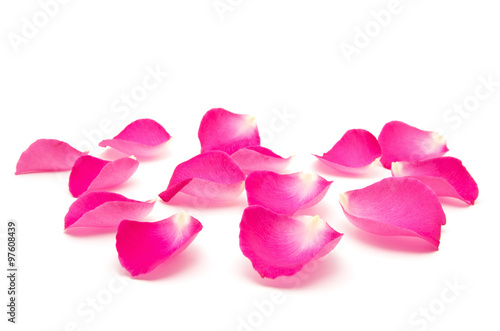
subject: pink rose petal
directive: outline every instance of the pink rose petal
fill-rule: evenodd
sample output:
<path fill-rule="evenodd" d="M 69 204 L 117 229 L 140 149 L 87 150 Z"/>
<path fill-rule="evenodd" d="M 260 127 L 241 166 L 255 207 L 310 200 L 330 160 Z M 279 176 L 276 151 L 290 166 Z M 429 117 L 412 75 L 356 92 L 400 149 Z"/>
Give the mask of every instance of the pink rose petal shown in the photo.
<path fill-rule="evenodd" d="M 231 155 L 240 148 L 252 146 L 260 145 L 260 138 L 256 123 L 254 118 L 248 115 L 238 114 L 233 113 L 221 108 L 216 108 L 208 111 L 203 117 L 199 128 L 198 135 L 201 145 L 201 153 L 216 150 L 221 150 Z"/>
<path fill-rule="evenodd" d="M 346 132 L 340 140 L 326 153 L 321 156 L 315 155 L 318 159 L 333 169 L 344 172 L 354 174 L 361 174 L 366 172 L 377 160 L 381 155 L 381 149 L 377 140 L 370 132 L 362 129 L 353 129 Z"/>
<path fill-rule="evenodd" d="M 34 172 L 43 172 L 56 171 L 71 170 L 76 160 L 81 156 L 87 154 L 87 152 L 80 152 L 65 142 L 53 139 L 39 139 L 30 145 L 22 154 L 16 166 L 16 175 Z"/>
<path fill-rule="evenodd" d="M 393 121 L 386 124 L 383 128 L 378 138 L 379 143 L 382 150 L 382 156 L 380 160 L 385 168 L 390 169 L 392 162 L 401 161 L 418 161 L 438 157 L 444 155 L 448 150 L 444 137 L 436 132 L 424 131 L 399 121 Z"/>
<path fill-rule="evenodd" d="M 199 221 L 183 212 L 181 212 L 161 221 L 153 222 L 141 222 L 125 220 L 120 223 L 117 231 L 116 240 L 116 247 L 121 265 L 133 276 L 149 273 L 170 258 L 180 253 L 191 244 L 203 227 Z"/>
<path fill-rule="evenodd" d="M 189 195 L 210 200 L 227 201 L 237 198 L 243 192 L 245 175 L 227 153 L 219 151 L 213 151 L 198 155 L 178 165 L 175 169 L 166 190 L 158 195 L 161 199 L 167 202 L 180 191 Z"/>
<path fill-rule="evenodd" d="M 131 123 L 127 126 L 116 136 L 112 139 L 104 140 L 99 143 L 99 146 L 104 147 L 109 146 L 121 152 L 129 155 L 144 156 L 148 157 L 157 155 L 164 150 L 171 138 L 167 131 L 158 123 L 151 119 L 140 119 Z"/>
<path fill-rule="evenodd" d="M 85 155 L 77 159 L 70 174 L 69 181 L 69 190 L 75 198 L 87 191 L 93 191 L 118 185 L 126 181 L 134 174 L 138 167 L 139 162 L 132 158 L 126 157 L 113 161 L 107 161 L 87 155 Z"/>
<path fill-rule="evenodd" d="M 65 229 L 83 227 L 112 228 L 116 228 L 121 221 L 125 219 L 134 220 L 140 220 L 147 216 L 152 210 L 154 206 L 155 200 L 143 202 L 129 199 L 119 194 L 109 192 L 93 191 L 82 195 L 71 205 L 68 212 L 65 217 Z"/>
<path fill-rule="evenodd" d="M 446 218 L 438 198 L 431 188 L 416 179 L 401 177 L 394 177 L 385 179 L 363 189 L 350 191 L 341 195 L 340 203 L 348 220 L 360 229 L 379 235 L 392 236 L 412 236 L 419 237 L 429 242 L 438 250 L 442 224 L 446 224 Z"/>
<path fill-rule="evenodd" d="M 343 234 L 337 232 L 318 216 L 293 216 L 278 214 L 266 208 L 259 206 L 249 206 L 244 211 L 240 225 L 240 247 L 243 253 L 252 263 L 254 269 L 263 277 L 274 279 L 279 276 L 290 276 L 295 274 L 303 268 L 308 262 L 326 255 L 338 244 Z"/>
<path fill-rule="evenodd" d="M 269 149 L 259 146 L 251 146 L 242 148 L 233 153 L 231 157 L 244 173 L 248 174 L 253 171 L 265 170 L 266 171 L 280 172 L 284 171 L 291 161 L 293 157 L 284 158 L 276 154 Z"/>
<path fill-rule="evenodd" d="M 457 198 L 471 205 L 473 205 L 479 193 L 477 184 L 459 159 L 451 157 L 440 157 L 428 160 L 411 162 L 398 162 L 392 163 L 392 172 L 393 176 L 401 177 L 403 176 L 415 178 L 421 181 L 433 189 L 438 196 Z"/>
<path fill-rule="evenodd" d="M 249 174 L 245 182 L 245 186 L 249 205 L 259 205 L 270 209 L 281 214 L 292 214 L 302 208 L 307 208 L 313 206 L 322 200 L 326 194 L 332 182 L 327 180 L 316 174 L 302 173 L 298 173 L 281 175 L 273 172 L 265 171 L 256 171 Z"/>

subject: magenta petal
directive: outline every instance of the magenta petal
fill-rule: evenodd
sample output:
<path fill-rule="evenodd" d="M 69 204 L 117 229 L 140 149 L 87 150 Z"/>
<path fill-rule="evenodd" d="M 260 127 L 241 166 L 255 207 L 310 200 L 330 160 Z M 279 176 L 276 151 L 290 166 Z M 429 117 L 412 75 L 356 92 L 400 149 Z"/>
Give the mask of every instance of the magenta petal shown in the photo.
<path fill-rule="evenodd" d="M 248 115 L 238 114 L 233 113 L 221 108 L 216 108 L 208 111 L 203 117 L 199 128 L 198 135 L 201 145 L 201 153 L 216 150 L 221 150 L 231 155 L 240 148 L 258 145 L 260 145 L 260 138 L 256 123 L 254 118 Z"/>
<path fill-rule="evenodd" d="M 153 222 L 141 222 L 125 220 L 120 223 L 117 231 L 116 240 L 116 247 L 121 265 L 133 276 L 149 273 L 168 259 L 178 254 L 188 247 L 203 227 L 199 221 L 183 212 L 181 212 L 161 221 Z"/>
<path fill-rule="evenodd" d="M 124 219 L 135 220 L 140 220 L 147 216 L 152 211 L 155 200 L 143 202 L 129 199 L 119 194 L 109 192 L 93 191 L 82 195 L 75 201 L 71 205 L 68 212 L 65 217 L 65 229 L 83 227 L 114 228 Z"/>
<path fill-rule="evenodd" d="M 440 157 L 428 160 L 411 162 L 396 162 L 392 164 L 392 175 L 398 177 L 410 177 L 418 179 L 433 189 L 438 196 L 457 198 L 469 204 L 473 205 L 479 193 L 477 184 L 459 159 L 451 157 Z"/>
<path fill-rule="evenodd" d="M 370 167 L 381 155 L 381 149 L 377 140 L 377 138 L 367 131 L 362 129 L 353 129 L 346 132 L 340 140 L 326 153 L 321 156 L 315 155 L 318 159 L 335 170 L 355 174 L 361 174 L 367 171 Z"/>
<path fill-rule="evenodd" d="M 269 149 L 259 146 L 251 146 L 242 148 L 233 153 L 231 157 L 244 173 L 249 173 L 253 171 L 267 171 L 280 172 L 284 171 L 291 161 L 293 157 L 284 158 L 276 154 Z"/>
<path fill-rule="evenodd" d="M 326 194 L 332 182 L 327 180 L 316 174 L 298 173 L 281 175 L 273 172 L 265 171 L 256 171 L 249 174 L 245 182 L 245 186 L 249 205 L 259 205 L 270 209 L 275 212 L 282 214 L 292 214 L 302 208 L 308 208 L 318 203 Z"/>
<path fill-rule="evenodd" d="M 104 140 L 99 143 L 99 146 L 104 147 L 109 146 L 121 152 L 129 155 L 144 156 L 148 157 L 158 155 L 166 146 L 171 138 L 167 131 L 158 123 L 151 119 L 140 119 L 131 123 L 127 126 L 116 136 L 112 139 Z"/>
<path fill-rule="evenodd" d="M 213 151 L 198 155 L 178 165 L 175 169 L 166 190 L 159 194 L 160 198 L 167 202 L 180 191 L 191 196 L 212 200 L 225 201 L 237 198 L 243 192 L 245 175 L 227 153 L 219 151 Z"/>
<path fill-rule="evenodd" d="M 431 188 L 416 179 L 401 177 L 393 177 L 384 179 L 363 189 L 350 191 L 341 195 L 340 203 L 348 220 L 360 229 L 379 235 L 392 236 L 414 236 L 427 240 L 438 250 L 442 224 L 446 224 L 446 218 L 438 198 Z"/>
<path fill-rule="evenodd" d="M 76 160 L 81 156 L 87 154 L 86 152 L 80 152 L 66 143 L 55 139 L 39 139 L 30 145 L 22 154 L 16 166 L 16 175 L 33 172 L 43 172 L 54 171 L 71 170 Z"/>
<path fill-rule="evenodd" d="M 266 208 L 259 206 L 249 206 L 244 211 L 240 225 L 240 247 L 243 253 L 252 263 L 254 269 L 263 277 L 274 279 L 279 276 L 290 276 L 295 274 L 303 268 L 309 261 L 322 257 L 331 251 L 338 243 L 343 235 L 334 230 L 324 221 L 317 216 L 293 216 L 278 214 Z"/>
<path fill-rule="evenodd" d="M 390 169 L 392 162 L 401 161 L 418 161 L 443 156 L 448 150 L 444 137 L 436 132 L 424 131 L 399 121 L 393 121 L 386 124 L 383 128 L 378 138 L 379 143 L 382 150 L 381 162 L 385 168 Z"/>
<path fill-rule="evenodd" d="M 87 155 L 84 155 L 76 161 L 70 174 L 69 181 L 69 189 L 72 195 L 76 197 L 87 191 L 93 191 L 118 185 L 129 179 L 138 168 L 139 162 L 132 158 L 126 157 L 113 161 L 107 161 Z"/>

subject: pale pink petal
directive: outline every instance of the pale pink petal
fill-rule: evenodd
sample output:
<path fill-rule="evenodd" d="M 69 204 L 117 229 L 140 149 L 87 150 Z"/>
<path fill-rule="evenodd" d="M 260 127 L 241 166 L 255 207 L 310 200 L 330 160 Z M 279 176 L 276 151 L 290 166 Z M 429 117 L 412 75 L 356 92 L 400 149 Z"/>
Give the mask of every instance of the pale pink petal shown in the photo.
<path fill-rule="evenodd" d="M 416 179 L 400 177 L 394 177 L 385 179 L 363 189 L 350 191 L 341 195 L 340 203 L 348 220 L 360 229 L 379 235 L 392 236 L 414 236 L 427 240 L 438 250 L 440 240 L 441 228 L 446 222 L 446 218 L 438 198 L 431 188 Z"/>
<path fill-rule="evenodd" d="M 140 119 L 131 123 L 122 131 L 112 139 L 104 140 L 99 143 L 99 146 L 104 147 L 109 146 L 121 152 L 129 155 L 144 156 L 148 157 L 157 155 L 163 151 L 171 138 L 167 131 L 158 123 L 151 119 Z"/>
<path fill-rule="evenodd" d="M 320 258 L 330 252 L 339 242 L 343 234 L 337 232 L 318 216 L 293 216 L 278 214 L 266 208 L 259 206 L 249 206 L 244 211 L 240 225 L 240 248 L 245 256 L 251 261 L 254 269 L 264 278 L 274 279 L 279 276 L 290 276 L 295 274 L 303 268 L 310 261 Z"/>
<path fill-rule="evenodd" d="M 394 121 L 386 124 L 383 128 L 378 138 L 379 143 L 382 150 L 382 156 L 380 160 L 385 168 L 390 169 L 392 162 L 401 161 L 418 161 L 443 156 L 448 150 L 444 137 L 436 132 L 424 131 L 399 121 Z"/>
<path fill-rule="evenodd" d="M 76 160 L 81 156 L 87 154 L 86 152 L 80 152 L 65 142 L 53 139 L 39 139 L 30 145 L 21 155 L 16 167 L 16 175 L 20 174 L 36 172 L 43 172 L 56 171 L 71 170 Z"/>
<path fill-rule="evenodd" d="M 213 151 L 198 155 L 178 165 L 175 169 L 166 190 L 158 195 L 161 199 L 167 202 L 180 191 L 191 196 L 212 200 L 225 201 L 237 198 L 243 192 L 245 175 L 227 153 L 219 151 Z"/>
<path fill-rule="evenodd" d="M 258 145 L 260 145 L 260 138 L 256 123 L 254 118 L 248 115 L 238 114 L 233 113 L 221 108 L 216 108 L 208 111 L 203 117 L 199 128 L 198 135 L 201 145 L 201 153 L 216 150 L 221 150 L 231 155 L 240 148 Z"/>
<path fill-rule="evenodd" d="M 116 228 L 121 221 L 125 219 L 132 220 L 140 220 L 147 216 L 152 210 L 154 206 L 155 200 L 143 202 L 129 199 L 120 194 L 108 192 L 97 191 L 93 191 L 81 195 L 70 207 L 68 212 L 65 217 L 65 229 L 83 227 L 112 228 Z"/>
<path fill-rule="evenodd" d="M 256 171 L 249 174 L 245 182 L 245 186 L 249 205 L 259 205 L 270 209 L 281 214 L 292 214 L 302 208 L 308 208 L 318 203 L 326 194 L 332 182 L 327 180 L 316 174 L 306 173 L 298 173 L 281 175 L 273 172 L 265 171 Z"/>
<path fill-rule="evenodd" d="M 403 176 L 415 178 L 421 181 L 433 189 L 438 196 L 457 198 L 469 204 L 473 205 L 479 193 L 477 184 L 460 160 L 452 157 L 441 157 L 422 161 L 408 162 L 396 162 L 392 164 L 392 172 L 393 176 L 401 177 Z"/>
<path fill-rule="evenodd" d="M 369 170 L 381 155 L 381 149 L 377 140 L 377 138 L 367 131 L 362 129 L 353 129 L 346 132 L 340 140 L 326 153 L 321 156 L 315 155 L 318 159 L 335 170 L 353 174 L 361 174 Z"/>
<path fill-rule="evenodd" d="M 183 212 L 181 212 L 161 221 L 153 222 L 141 222 L 125 220 L 120 223 L 117 231 L 116 240 L 116 247 L 121 265 L 133 276 L 149 273 L 170 258 L 178 254 L 188 247 L 203 227 L 199 221 Z"/>
<path fill-rule="evenodd" d="M 87 191 L 93 191 L 118 185 L 129 179 L 138 168 L 139 162 L 132 158 L 126 157 L 113 161 L 107 161 L 87 155 L 85 155 L 77 159 L 70 174 L 69 181 L 69 190 L 75 198 Z"/>
<path fill-rule="evenodd" d="M 269 149 L 259 146 L 251 146 L 242 148 L 233 153 L 231 157 L 244 173 L 249 173 L 253 171 L 265 170 L 266 171 L 280 172 L 284 171 L 291 161 L 293 157 L 284 158 L 276 154 Z"/>

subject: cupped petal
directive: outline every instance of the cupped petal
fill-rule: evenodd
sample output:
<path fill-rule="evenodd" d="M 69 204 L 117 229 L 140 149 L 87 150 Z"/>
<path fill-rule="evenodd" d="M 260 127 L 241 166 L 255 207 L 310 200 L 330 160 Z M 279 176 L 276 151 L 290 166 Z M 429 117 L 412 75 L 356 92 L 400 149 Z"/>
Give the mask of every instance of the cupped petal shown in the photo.
<path fill-rule="evenodd" d="M 392 162 L 403 161 L 418 161 L 443 156 L 448 150 L 445 138 L 437 132 L 428 131 L 424 131 L 399 121 L 393 121 L 386 124 L 383 128 L 378 138 L 379 143 L 382 150 L 382 156 L 380 160 L 385 168 L 390 169 Z"/>
<path fill-rule="evenodd" d="M 27 173 L 56 171 L 71 170 L 76 160 L 81 156 L 87 154 L 87 152 L 81 152 L 71 146 L 65 142 L 53 139 L 39 139 L 30 145 L 22 154 L 16 165 L 16 175 Z"/>
<path fill-rule="evenodd" d="M 419 237 L 429 242 L 438 250 L 440 240 L 441 228 L 446 222 L 446 218 L 437 195 L 428 186 L 416 179 L 401 177 L 391 177 L 359 190 L 349 191 L 341 195 L 340 203 L 348 220 L 360 229 L 379 235 L 392 236 L 412 236 Z"/>
<path fill-rule="evenodd" d="M 231 155 L 239 149 L 245 147 L 260 145 L 260 139 L 255 118 L 250 115 L 238 114 L 233 113 L 221 108 L 216 108 L 208 111 L 203 117 L 199 128 L 198 135 L 201 145 L 201 153 L 216 150 L 221 150 Z"/>
<path fill-rule="evenodd" d="M 129 155 L 144 156 L 149 157 L 157 155 L 163 151 L 171 138 L 168 132 L 157 122 L 151 119 L 139 119 L 129 124 L 116 136 L 112 139 L 103 140 L 98 145 L 102 147 L 111 147 L 121 152 Z"/>
<path fill-rule="evenodd" d="M 139 163 L 136 159 L 128 157 L 121 158 L 114 161 L 107 161 L 89 155 L 85 155 L 77 159 L 70 174 L 69 181 L 69 191 L 75 198 L 87 191 L 94 191 L 118 185 L 126 181 L 134 174 L 138 167 Z"/>
<path fill-rule="evenodd" d="M 120 194 L 100 191 L 92 191 L 82 195 L 75 201 L 71 205 L 65 217 L 65 229 L 72 228 L 86 227 L 107 228 L 116 228 L 121 221 L 125 219 L 130 220 L 140 220 L 147 216 L 152 210 L 156 200 L 152 200 L 144 202 L 129 199 Z"/>
<path fill-rule="evenodd" d="M 213 151 L 198 155 L 178 165 L 175 169 L 166 190 L 158 195 L 161 199 L 167 202 L 180 191 L 189 195 L 210 200 L 225 201 L 231 200 L 236 198 L 242 193 L 244 186 L 245 175 L 238 166 L 227 153 L 220 151 Z"/>
<path fill-rule="evenodd" d="M 183 212 L 181 212 L 161 221 L 153 222 L 140 222 L 128 220 L 124 220 L 119 224 L 116 237 L 116 247 L 121 265 L 133 276 L 149 273 L 170 258 L 180 253 L 191 244 L 203 227 L 199 221 Z"/>
<path fill-rule="evenodd" d="M 303 268 L 308 262 L 326 255 L 338 244 L 343 234 L 337 232 L 318 216 L 294 216 L 279 214 L 260 206 L 249 206 L 244 211 L 240 225 L 240 248 L 242 252 L 252 263 L 254 269 L 264 278 L 274 279 L 279 276 L 290 276 L 295 274 Z"/>
<path fill-rule="evenodd" d="M 352 174 L 361 174 L 366 172 L 381 156 L 381 149 L 376 137 L 372 135 L 369 131 L 361 129 L 353 129 L 346 132 L 340 140 L 326 153 L 321 156 L 315 155 L 318 159 L 330 167 L 336 170 Z"/>
<path fill-rule="evenodd" d="M 333 181 L 329 181 L 314 173 L 307 173 L 279 174 L 268 171 L 256 171 L 249 174 L 245 182 L 245 186 L 249 205 L 259 205 L 281 214 L 294 214 L 298 209 L 311 207 L 321 201 L 326 194 Z"/>
<path fill-rule="evenodd" d="M 473 205 L 479 194 L 478 186 L 474 179 L 463 165 L 461 160 L 453 157 L 441 157 L 422 161 L 408 162 L 396 162 L 392 163 L 392 175 L 398 177 L 410 177 L 418 179 L 433 189 L 438 196 L 456 198 L 462 200 L 468 204 Z"/>
<path fill-rule="evenodd" d="M 267 171 L 280 172 L 284 171 L 291 161 L 293 157 L 284 158 L 276 154 L 269 149 L 259 146 L 251 146 L 242 148 L 233 153 L 231 157 L 243 172 L 247 174 L 254 171 Z"/>

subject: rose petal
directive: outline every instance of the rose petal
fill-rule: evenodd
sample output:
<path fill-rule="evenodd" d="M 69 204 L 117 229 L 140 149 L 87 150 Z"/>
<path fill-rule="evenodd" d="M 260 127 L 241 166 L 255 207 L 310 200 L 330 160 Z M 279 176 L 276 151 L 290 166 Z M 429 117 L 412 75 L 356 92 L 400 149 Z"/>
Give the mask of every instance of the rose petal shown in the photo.
<path fill-rule="evenodd" d="M 201 154 L 208 151 L 219 150 L 224 151 L 230 155 L 239 149 L 245 147 L 260 145 L 260 138 L 255 119 L 249 115 L 237 114 L 233 113 L 221 108 L 216 108 L 208 111 L 203 117 L 199 128 L 198 135 L 201 145 Z"/>
<path fill-rule="evenodd" d="M 167 202 L 180 191 L 191 196 L 212 200 L 225 201 L 237 198 L 243 192 L 245 175 L 227 153 L 219 151 L 213 151 L 198 155 L 178 165 L 175 169 L 166 190 L 158 195 L 161 199 Z"/>
<path fill-rule="evenodd" d="M 126 181 L 134 174 L 138 167 L 139 162 L 132 158 L 126 157 L 113 161 L 107 161 L 87 155 L 85 155 L 77 159 L 70 174 L 69 181 L 69 190 L 75 198 L 87 191 L 93 191 L 118 185 Z"/>
<path fill-rule="evenodd" d="M 343 234 L 337 232 L 318 216 L 293 216 L 278 214 L 266 208 L 259 206 L 252 206 L 245 208 L 240 225 L 240 247 L 243 253 L 252 263 L 254 269 L 263 277 L 274 279 L 279 276 L 291 276 L 298 272 L 310 261 L 322 257 L 331 251 L 339 242 Z"/>
<path fill-rule="evenodd" d="M 87 152 L 80 152 L 65 142 L 53 139 L 39 139 L 30 145 L 21 155 L 16 166 L 16 175 L 33 172 L 43 172 L 54 171 L 71 170 L 76 160 L 81 156 L 87 154 Z"/>
<path fill-rule="evenodd" d="M 269 149 L 259 146 L 251 146 L 242 148 L 233 153 L 231 157 L 244 173 L 249 173 L 253 171 L 265 170 L 266 171 L 280 172 L 284 171 L 291 161 L 293 157 L 284 158 L 276 154 Z"/>
<path fill-rule="evenodd" d="M 141 222 L 125 220 L 120 223 L 117 231 L 116 240 L 116 247 L 121 265 L 133 276 L 149 273 L 170 258 L 178 254 L 188 247 L 203 227 L 199 221 L 183 212 L 181 212 L 161 221 L 153 222 Z"/>
<path fill-rule="evenodd" d="M 379 235 L 392 236 L 414 236 L 427 240 L 438 250 L 442 224 L 446 224 L 446 218 L 438 198 L 434 192 L 426 185 L 414 178 L 393 177 L 384 179 L 363 189 L 350 191 L 341 195 L 340 203 L 348 220 L 360 229 Z"/>
<path fill-rule="evenodd" d="M 382 156 L 380 160 L 385 168 L 390 169 L 392 162 L 401 161 L 418 161 L 438 157 L 444 155 L 448 150 L 444 137 L 436 132 L 424 131 L 399 121 L 394 121 L 386 124 L 383 128 L 378 138 L 379 143 L 382 150 Z"/>
<path fill-rule="evenodd" d="M 128 155 L 145 156 L 154 156 L 160 153 L 167 145 L 171 138 L 167 131 L 158 123 L 151 119 L 140 119 L 131 123 L 127 126 L 116 136 L 112 139 L 103 140 L 99 144 L 99 146 L 104 147 L 108 146 Z"/>
<path fill-rule="evenodd" d="M 298 173 L 281 175 L 273 172 L 265 171 L 256 171 L 249 174 L 245 182 L 245 186 L 249 205 L 260 205 L 281 214 L 292 214 L 302 208 L 307 208 L 313 206 L 322 200 L 326 194 L 332 182 L 327 180 L 316 174 L 302 173 Z"/>
<path fill-rule="evenodd" d="M 321 156 L 315 155 L 318 159 L 335 170 L 353 174 L 361 174 L 366 172 L 377 160 L 381 155 L 381 149 L 377 140 L 377 138 L 367 131 L 362 129 L 353 129 L 346 132 L 340 140 L 326 153 Z"/>
<path fill-rule="evenodd" d="M 152 210 L 156 200 L 143 202 L 129 199 L 119 194 L 109 192 L 93 191 L 82 195 L 71 205 L 68 212 L 65 217 L 65 229 L 83 227 L 114 228 L 124 219 L 135 220 L 140 220 L 147 216 Z"/>
<path fill-rule="evenodd" d="M 457 198 L 471 205 L 473 205 L 479 193 L 477 184 L 459 159 L 451 157 L 440 157 L 428 160 L 411 162 L 396 162 L 392 164 L 392 172 L 393 176 L 401 177 L 403 176 L 415 178 L 421 181 L 433 189 L 438 196 Z"/>

